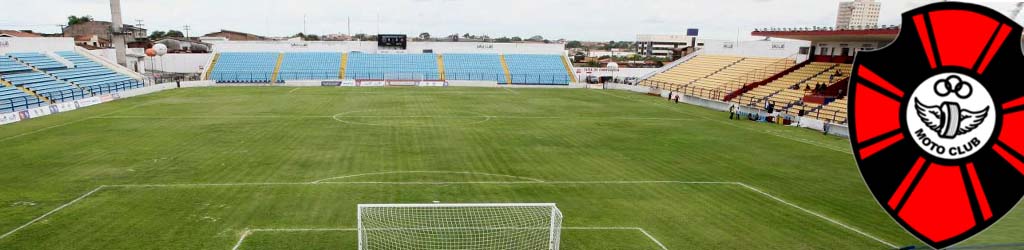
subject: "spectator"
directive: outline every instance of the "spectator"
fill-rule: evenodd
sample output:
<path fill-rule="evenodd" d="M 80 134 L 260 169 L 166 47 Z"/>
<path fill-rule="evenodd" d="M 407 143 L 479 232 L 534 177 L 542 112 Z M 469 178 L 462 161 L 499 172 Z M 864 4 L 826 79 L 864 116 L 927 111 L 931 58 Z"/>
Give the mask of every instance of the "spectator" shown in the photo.
<path fill-rule="evenodd" d="M 731 105 L 729 111 L 730 115 L 729 118 L 731 120 L 733 120 L 734 115 L 736 115 L 736 113 L 737 109 L 738 109 L 736 104 L 732 104 L 734 105 Z"/>
<path fill-rule="evenodd" d="M 809 84 L 806 84 L 806 86 L 804 90 L 805 92 L 810 91 L 812 90 Z"/>

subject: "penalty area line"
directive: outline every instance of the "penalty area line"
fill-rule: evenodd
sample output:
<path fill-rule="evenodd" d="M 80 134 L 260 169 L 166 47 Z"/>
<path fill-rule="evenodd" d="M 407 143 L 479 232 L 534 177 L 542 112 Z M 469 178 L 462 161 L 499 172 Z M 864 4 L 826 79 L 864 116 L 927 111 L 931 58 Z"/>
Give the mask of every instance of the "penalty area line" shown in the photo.
<path fill-rule="evenodd" d="M 841 228 L 858 234 L 894 249 L 899 247 L 861 230 L 819 213 L 805 208 L 749 185 L 741 182 L 703 182 L 671 181 L 545 181 L 541 182 L 531 181 L 510 181 L 508 182 L 289 182 L 267 183 L 210 183 L 204 184 L 200 183 L 192 184 L 132 184 L 102 185 L 80 196 L 75 199 L 56 208 L 0 236 L 3 239 L 56 213 L 69 206 L 75 204 L 101 190 L 112 188 L 177 188 L 200 187 L 229 187 L 252 186 L 300 186 L 305 185 L 309 186 L 316 185 L 602 185 L 657 184 L 709 185 L 735 185 L 808 214 L 826 221 Z M 243 233 L 243 239 L 247 236 Z"/>
<path fill-rule="evenodd" d="M 230 250 L 238 250 L 243 244 L 246 239 L 253 234 L 259 232 L 347 232 L 358 231 L 358 228 L 283 228 L 279 229 L 245 229 L 236 244 Z M 580 231 L 636 231 L 641 233 L 652 242 L 656 244 L 661 250 L 668 250 L 668 248 L 660 241 L 643 228 L 635 227 L 562 227 L 561 230 Z"/>

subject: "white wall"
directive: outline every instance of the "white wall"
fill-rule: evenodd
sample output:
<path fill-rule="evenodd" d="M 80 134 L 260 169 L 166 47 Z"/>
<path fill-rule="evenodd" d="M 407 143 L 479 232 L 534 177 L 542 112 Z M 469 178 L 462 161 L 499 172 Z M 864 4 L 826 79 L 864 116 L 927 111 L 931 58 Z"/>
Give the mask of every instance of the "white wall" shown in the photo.
<path fill-rule="evenodd" d="M 298 42 L 276 41 L 212 41 L 214 52 L 342 52 L 357 51 L 367 53 L 423 53 L 423 50 L 431 50 L 435 53 L 467 53 L 520 54 L 550 54 L 565 55 L 564 44 L 507 43 L 483 43 L 461 42 L 410 42 L 405 50 L 378 50 L 376 41 L 320 41 Z"/>
<path fill-rule="evenodd" d="M 37 52 L 66 51 L 73 51 L 75 46 L 72 38 L 67 38 L 63 37 L 57 38 L 5 38 L 0 38 L 0 54 L 24 52 Z"/>
<path fill-rule="evenodd" d="M 698 40 L 698 43 L 704 43 L 703 49 L 705 54 L 716 55 L 726 55 L 754 57 L 787 58 L 787 57 L 796 56 L 799 62 L 806 59 L 807 55 L 798 55 L 800 47 L 809 47 L 811 42 L 801 41 L 741 41 L 738 43 L 733 40 Z"/>
<path fill-rule="evenodd" d="M 889 43 L 887 42 L 820 42 L 814 45 L 817 47 L 816 55 L 823 56 L 842 56 L 842 48 L 850 48 L 850 52 L 845 56 L 853 56 L 858 51 L 871 50 L 875 50 L 885 46 Z M 826 53 L 821 53 L 823 48 Z"/>
<path fill-rule="evenodd" d="M 88 50 L 89 53 L 95 55 L 95 56 L 103 58 L 109 61 L 116 62 L 116 56 L 115 49 L 99 49 L 95 50 Z"/>
<path fill-rule="evenodd" d="M 167 54 L 163 56 L 145 58 L 147 70 L 155 70 L 176 73 L 202 73 L 206 65 L 212 58 L 214 54 Z"/>
<path fill-rule="evenodd" d="M 584 78 L 588 76 L 612 76 L 620 78 L 631 77 L 640 77 L 649 74 L 658 70 L 658 68 L 620 68 L 616 71 L 612 71 L 605 68 L 581 67 L 576 67 L 574 73 L 581 82 L 585 80 Z M 588 75 L 587 72 L 592 72 Z"/>

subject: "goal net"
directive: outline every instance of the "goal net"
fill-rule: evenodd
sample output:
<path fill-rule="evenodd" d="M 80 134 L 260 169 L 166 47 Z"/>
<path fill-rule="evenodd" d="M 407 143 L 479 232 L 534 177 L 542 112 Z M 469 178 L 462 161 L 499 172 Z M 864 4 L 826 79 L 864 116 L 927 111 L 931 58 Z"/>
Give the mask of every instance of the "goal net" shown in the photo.
<path fill-rule="evenodd" d="M 361 204 L 358 208 L 358 241 L 360 250 L 415 250 L 492 249 L 559 250 L 562 214 L 554 204 Z"/>

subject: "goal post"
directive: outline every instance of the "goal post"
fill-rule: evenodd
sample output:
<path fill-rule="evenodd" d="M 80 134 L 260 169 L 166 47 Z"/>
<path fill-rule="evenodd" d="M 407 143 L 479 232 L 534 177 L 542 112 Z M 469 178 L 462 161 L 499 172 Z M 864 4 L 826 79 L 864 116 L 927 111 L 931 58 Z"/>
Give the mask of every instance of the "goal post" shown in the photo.
<path fill-rule="evenodd" d="M 501 204 L 359 204 L 358 209 L 358 246 L 360 250 L 428 249 L 496 249 L 558 250 L 560 242 L 562 214 L 554 203 L 503 203 Z"/>

